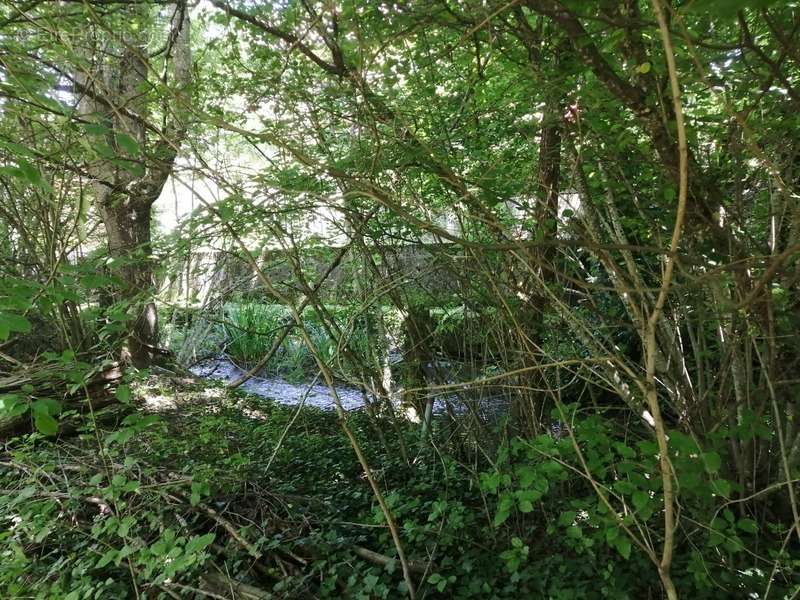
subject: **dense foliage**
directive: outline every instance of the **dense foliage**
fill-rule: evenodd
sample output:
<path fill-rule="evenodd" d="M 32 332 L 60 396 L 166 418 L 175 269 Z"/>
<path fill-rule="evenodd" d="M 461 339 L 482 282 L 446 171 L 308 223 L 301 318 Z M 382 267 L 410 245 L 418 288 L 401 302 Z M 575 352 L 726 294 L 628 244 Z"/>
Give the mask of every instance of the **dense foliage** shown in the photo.
<path fill-rule="evenodd" d="M 800 591 L 800 335 L 800 4 L 792 0 L 551 0 L 311 1 L 6 0 L 0 4 L 0 573 L 0 596 L 11 598 L 239 598 L 290 597 L 794 598 Z M 253 375 L 266 384 L 328 386 L 331 413 L 235 390 Z M 189 369 L 216 361 L 237 365 L 235 382 L 199 381 Z M 359 395 L 364 410 L 345 411 L 344 393 Z"/>

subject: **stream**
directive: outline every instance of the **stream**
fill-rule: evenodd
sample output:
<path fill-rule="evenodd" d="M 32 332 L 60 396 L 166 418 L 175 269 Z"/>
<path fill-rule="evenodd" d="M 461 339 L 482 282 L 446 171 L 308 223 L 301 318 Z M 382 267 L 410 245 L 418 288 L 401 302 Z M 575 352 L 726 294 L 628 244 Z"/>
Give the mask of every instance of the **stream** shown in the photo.
<path fill-rule="evenodd" d="M 305 406 L 312 406 L 325 410 L 335 410 L 335 402 L 330 389 L 325 384 L 308 382 L 292 382 L 277 376 L 257 377 L 253 376 L 239 387 L 246 392 L 287 405 L 295 406 L 300 404 L 305 396 Z M 246 372 L 224 356 L 202 360 L 191 367 L 190 371 L 198 377 L 231 383 Z M 508 398 L 501 395 L 493 395 L 475 403 L 474 408 L 482 419 L 488 421 L 494 420 L 506 413 L 508 406 Z M 336 392 L 345 411 L 361 410 L 365 405 L 364 392 L 357 388 L 337 381 Z M 448 402 L 453 414 L 465 414 L 468 409 L 458 396 L 453 394 L 442 394 L 435 398 L 433 406 L 433 415 L 446 415 Z M 416 421 L 415 416 L 409 412 L 406 416 Z"/>
<path fill-rule="evenodd" d="M 252 377 L 240 386 L 243 391 L 287 405 L 299 405 L 306 395 L 305 405 L 328 410 L 335 410 L 335 401 L 329 388 L 325 384 L 293 383 L 276 376 Z M 190 368 L 192 373 L 203 378 L 223 381 L 228 384 L 242 376 L 245 372 L 228 359 L 223 357 L 203 360 Z M 364 396 L 361 390 L 341 383 L 336 385 L 336 392 L 345 410 L 350 411 L 364 408 Z"/>

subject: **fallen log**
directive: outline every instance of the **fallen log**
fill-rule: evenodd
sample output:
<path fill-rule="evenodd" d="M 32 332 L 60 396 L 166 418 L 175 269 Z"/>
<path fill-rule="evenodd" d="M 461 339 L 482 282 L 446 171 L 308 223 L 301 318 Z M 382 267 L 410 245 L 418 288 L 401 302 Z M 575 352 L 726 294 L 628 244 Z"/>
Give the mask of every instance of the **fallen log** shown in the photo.
<path fill-rule="evenodd" d="M 0 379 L 0 396 L 13 395 L 28 399 L 51 398 L 61 403 L 62 411 L 75 410 L 83 415 L 90 411 L 97 411 L 116 402 L 114 394 L 115 386 L 123 377 L 123 368 L 115 363 L 98 370 L 88 377 L 77 390 L 71 391 L 72 384 L 64 375 L 64 367 L 56 364 L 30 365 Z M 5 441 L 13 437 L 25 434 L 33 430 L 33 422 L 29 410 L 19 414 L 0 414 L 0 441 Z M 78 425 L 73 423 L 63 426 L 73 432 Z"/>

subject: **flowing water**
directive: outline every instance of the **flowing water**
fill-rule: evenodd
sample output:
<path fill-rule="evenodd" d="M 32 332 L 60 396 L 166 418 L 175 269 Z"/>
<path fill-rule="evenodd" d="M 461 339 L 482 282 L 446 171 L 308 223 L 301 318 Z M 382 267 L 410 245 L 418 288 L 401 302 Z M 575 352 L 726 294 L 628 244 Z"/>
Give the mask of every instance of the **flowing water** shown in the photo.
<path fill-rule="evenodd" d="M 304 405 L 328 410 L 335 410 L 335 402 L 330 389 L 324 384 L 308 382 L 295 383 L 277 376 L 251 377 L 239 387 L 244 391 L 287 405 L 299 405 L 305 397 Z M 203 378 L 223 381 L 230 384 L 246 372 L 224 356 L 201 361 L 189 369 L 196 375 Z M 472 402 L 473 408 L 482 419 L 490 421 L 506 413 L 509 399 L 501 395 L 494 395 Z M 365 405 L 365 395 L 363 390 L 338 382 L 335 389 L 345 411 L 361 410 Z M 448 413 L 463 414 L 469 410 L 460 396 L 448 393 L 434 397 L 433 414 L 440 415 Z M 419 415 L 409 414 L 405 415 L 413 420 L 418 420 Z"/>
<path fill-rule="evenodd" d="M 324 384 L 300 383 L 293 383 L 279 377 L 252 377 L 239 387 L 244 391 L 262 397 L 268 398 L 287 405 L 296 405 L 301 403 L 305 396 L 305 405 L 331 410 L 335 409 L 335 401 L 329 388 Z M 190 370 L 199 377 L 223 381 L 229 383 L 239 378 L 245 372 L 227 358 L 214 358 L 195 364 Z M 336 384 L 336 392 L 344 409 L 348 411 L 364 408 L 364 396 L 361 390 L 342 384 Z"/>

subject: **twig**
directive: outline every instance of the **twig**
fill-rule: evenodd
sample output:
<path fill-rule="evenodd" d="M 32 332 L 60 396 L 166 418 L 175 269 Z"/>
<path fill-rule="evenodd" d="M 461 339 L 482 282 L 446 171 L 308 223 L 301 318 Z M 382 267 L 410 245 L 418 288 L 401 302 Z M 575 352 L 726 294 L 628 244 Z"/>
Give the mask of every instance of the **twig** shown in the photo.
<path fill-rule="evenodd" d="M 397 559 L 376 552 L 361 546 L 354 546 L 353 549 L 356 555 L 372 563 L 380 566 L 384 566 L 397 561 Z M 428 567 L 426 563 L 410 560 L 407 561 L 409 571 L 417 573 L 425 573 Z"/>

